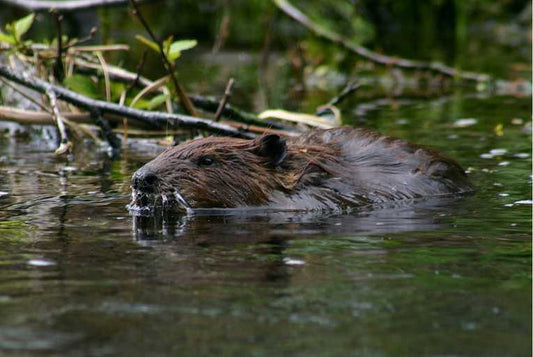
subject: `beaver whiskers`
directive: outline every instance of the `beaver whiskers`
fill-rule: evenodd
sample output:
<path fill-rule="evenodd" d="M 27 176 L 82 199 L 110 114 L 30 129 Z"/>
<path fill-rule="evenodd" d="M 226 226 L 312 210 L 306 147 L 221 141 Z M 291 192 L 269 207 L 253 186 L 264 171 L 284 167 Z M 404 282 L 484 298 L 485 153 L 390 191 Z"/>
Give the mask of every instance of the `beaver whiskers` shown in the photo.
<path fill-rule="evenodd" d="M 150 215 L 159 209 L 167 210 L 171 209 L 179 211 L 189 211 L 191 207 L 178 190 L 174 190 L 173 195 L 169 197 L 165 194 L 148 193 L 140 191 L 141 190 L 132 189 L 132 201 L 125 207 L 134 215 Z"/>

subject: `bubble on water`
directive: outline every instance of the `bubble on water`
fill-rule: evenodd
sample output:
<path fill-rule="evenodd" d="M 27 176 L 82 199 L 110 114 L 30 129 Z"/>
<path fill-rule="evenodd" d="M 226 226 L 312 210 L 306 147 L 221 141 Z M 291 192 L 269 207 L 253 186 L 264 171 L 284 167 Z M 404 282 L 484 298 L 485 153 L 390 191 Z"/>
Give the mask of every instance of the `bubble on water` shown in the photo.
<path fill-rule="evenodd" d="M 499 156 L 503 155 L 507 153 L 507 149 L 501 148 L 497 148 L 499 149 L 494 149 L 490 150 L 490 154 L 494 156 Z"/>
<path fill-rule="evenodd" d="M 56 262 L 50 259 L 40 258 L 36 259 L 32 259 L 27 262 L 27 264 L 32 266 L 39 267 L 46 267 L 56 265 Z"/>
<path fill-rule="evenodd" d="M 472 331 L 476 329 L 477 328 L 477 324 L 474 322 L 464 322 L 466 323 L 462 323 L 462 328 L 465 330 Z"/>
<path fill-rule="evenodd" d="M 9 193 L 4 191 L 0 191 L 0 198 L 6 196 L 10 195 L 9 194 Z"/>
<path fill-rule="evenodd" d="M 507 197 L 510 195 L 507 193 L 499 193 L 498 195 L 501 197 Z"/>
<path fill-rule="evenodd" d="M 289 257 L 285 258 L 284 257 L 283 261 L 286 265 L 290 265 L 297 266 L 305 265 L 305 261 L 296 259 L 288 258 Z"/>
<path fill-rule="evenodd" d="M 515 201 L 514 204 L 525 205 L 533 205 L 533 200 L 518 200 L 520 201 Z"/>
<path fill-rule="evenodd" d="M 452 125 L 455 127 L 466 127 L 471 126 L 477 124 L 477 119 L 473 118 L 461 118 L 463 119 L 459 119 Z"/>
<path fill-rule="evenodd" d="M 493 186 L 499 187 L 503 187 L 503 184 L 498 182 L 494 182 L 496 183 L 493 183 Z"/>
<path fill-rule="evenodd" d="M 484 153 L 480 155 L 480 158 L 485 159 L 492 159 L 494 156 L 491 154 L 488 153 Z"/>
<path fill-rule="evenodd" d="M 501 162 L 497 165 L 500 166 L 507 166 L 511 163 L 508 161 L 504 161 L 502 162 Z"/>
<path fill-rule="evenodd" d="M 61 171 L 70 172 L 77 171 L 78 169 L 78 168 L 71 166 L 65 166 L 61 168 Z"/>
<path fill-rule="evenodd" d="M 504 207 L 512 207 L 515 205 L 513 204 L 504 204 Z"/>
<path fill-rule="evenodd" d="M 529 158 L 530 155 L 527 153 L 518 153 L 514 155 L 514 157 L 521 158 Z"/>

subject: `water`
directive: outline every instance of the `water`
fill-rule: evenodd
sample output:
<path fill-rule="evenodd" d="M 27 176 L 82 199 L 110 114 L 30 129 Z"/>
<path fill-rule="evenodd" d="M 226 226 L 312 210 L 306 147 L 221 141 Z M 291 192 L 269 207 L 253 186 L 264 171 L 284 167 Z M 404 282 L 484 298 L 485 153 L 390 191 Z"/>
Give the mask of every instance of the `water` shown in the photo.
<path fill-rule="evenodd" d="M 5 356 L 169 356 L 289 355 L 302 356 L 354 355 L 363 356 L 528 356 L 531 345 L 531 202 L 531 136 L 522 130 L 530 115 L 530 100 L 508 97 L 479 98 L 459 94 L 446 99 L 412 100 L 402 105 L 379 105 L 363 112 L 356 102 L 346 113 L 353 124 L 377 128 L 383 132 L 432 146 L 459 160 L 468 170 L 478 192 L 472 196 L 443 201 L 423 200 L 372 211 L 360 211 L 349 214 L 225 214 L 135 219 L 124 209 L 130 198 L 129 176 L 160 149 L 127 150 L 115 159 L 93 147 L 81 148 L 71 163 L 54 156 L 53 148 L 41 141 L 1 138 L 0 145 L 0 237 L 0 349 Z M 455 125 L 457 119 L 476 118 L 465 125 Z M 503 123 L 503 136 L 498 136 L 493 128 Z"/>

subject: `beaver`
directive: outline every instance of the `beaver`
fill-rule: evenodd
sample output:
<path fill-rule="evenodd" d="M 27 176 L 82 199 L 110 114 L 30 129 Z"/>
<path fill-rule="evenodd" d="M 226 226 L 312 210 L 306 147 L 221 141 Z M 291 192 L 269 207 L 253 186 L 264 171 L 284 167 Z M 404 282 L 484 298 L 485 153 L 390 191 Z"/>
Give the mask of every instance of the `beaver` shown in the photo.
<path fill-rule="evenodd" d="M 184 210 L 208 208 L 259 208 L 283 210 L 340 210 L 401 200 L 432 196 L 455 195 L 473 191 L 463 168 L 454 161 L 430 149 L 361 128 L 340 127 L 332 129 L 316 129 L 296 137 L 283 138 L 276 134 L 269 134 L 250 140 L 225 137 L 210 137 L 193 140 L 168 149 L 136 171 L 132 178 L 132 201 L 129 207 L 133 212 L 160 207 L 170 210 Z"/>

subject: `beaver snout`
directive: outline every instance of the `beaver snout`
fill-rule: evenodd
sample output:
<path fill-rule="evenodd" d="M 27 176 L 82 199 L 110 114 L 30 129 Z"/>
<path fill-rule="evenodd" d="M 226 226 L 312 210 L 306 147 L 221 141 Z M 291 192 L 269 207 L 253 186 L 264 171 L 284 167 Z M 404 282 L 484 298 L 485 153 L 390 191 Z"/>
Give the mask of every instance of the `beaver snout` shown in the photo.
<path fill-rule="evenodd" d="M 141 191 L 147 193 L 155 193 L 158 183 L 159 179 L 155 173 L 148 169 L 142 168 L 135 172 L 132 178 L 132 185 L 133 189 Z"/>

